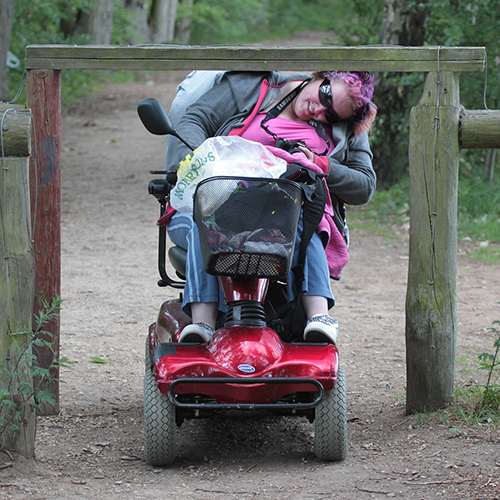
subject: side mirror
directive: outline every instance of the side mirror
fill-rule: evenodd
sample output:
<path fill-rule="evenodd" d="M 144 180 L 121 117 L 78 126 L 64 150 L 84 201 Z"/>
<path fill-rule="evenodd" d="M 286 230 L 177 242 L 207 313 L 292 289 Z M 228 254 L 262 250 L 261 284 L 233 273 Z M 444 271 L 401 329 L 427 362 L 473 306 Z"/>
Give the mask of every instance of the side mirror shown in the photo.
<path fill-rule="evenodd" d="M 140 103 L 137 109 L 139 117 L 147 130 L 154 135 L 176 135 L 176 132 L 168 115 L 160 103 L 155 98 L 147 98 Z"/>
<path fill-rule="evenodd" d="M 140 103 L 137 109 L 139 117 L 147 130 L 154 135 L 172 135 L 178 139 L 194 152 L 194 148 L 186 142 L 183 138 L 179 136 L 174 127 L 170 118 L 160 103 L 155 98 L 147 98 Z"/>

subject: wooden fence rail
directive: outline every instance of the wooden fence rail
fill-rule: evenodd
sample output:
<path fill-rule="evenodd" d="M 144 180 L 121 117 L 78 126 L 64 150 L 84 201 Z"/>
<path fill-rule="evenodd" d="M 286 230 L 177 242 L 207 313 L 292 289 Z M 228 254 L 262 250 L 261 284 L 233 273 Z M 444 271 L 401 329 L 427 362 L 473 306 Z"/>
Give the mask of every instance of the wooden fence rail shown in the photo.
<path fill-rule="evenodd" d="M 460 119 L 461 121 L 459 131 L 459 140 L 461 148 L 466 149 L 496 149 L 500 148 L 500 110 L 470 110 L 462 109 Z"/>
<path fill-rule="evenodd" d="M 26 48 L 26 68 L 30 70 L 55 70 L 78 69 L 153 71 L 206 69 L 205 70 L 292 70 L 302 71 L 329 70 L 405 72 L 434 72 L 438 66 L 444 71 L 483 71 L 485 66 L 485 50 L 480 47 L 421 47 L 375 46 L 344 47 L 326 46 L 274 47 L 250 46 L 195 47 L 170 45 L 160 46 L 77 46 L 55 45 L 31 45 Z"/>
<path fill-rule="evenodd" d="M 37 272 L 45 286 L 44 297 L 58 293 L 60 229 L 59 134 L 59 113 L 60 71 L 76 69 L 158 71 L 203 69 L 208 70 L 277 70 L 288 71 L 339 70 L 385 72 L 420 72 L 426 75 L 423 97 L 412 112 L 411 123 L 409 164 L 411 180 L 410 260 L 407 293 L 406 326 L 408 391 L 407 412 L 439 407 L 447 403 L 452 396 L 456 331 L 456 251 L 458 159 L 461 147 L 498 147 L 499 112 L 462 111 L 459 102 L 459 73 L 465 71 L 481 72 L 485 69 L 486 53 L 484 47 L 415 47 L 381 46 L 349 47 L 324 46 L 276 47 L 248 46 L 199 47 L 181 46 L 138 46 L 128 47 L 31 45 L 26 49 L 26 68 L 29 72 L 28 85 L 28 101 L 36 122 L 43 122 L 44 127 L 37 128 L 37 144 L 51 139 L 53 156 L 48 163 L 50 182 L 44 185 L 43 201 L 39 198 L 40 209 L 39 237 L 35 236 L 37 252 L 45 255 L 45 260 L 37 264 Z M 439 128 L 435 127 L 436 111 L 439 115 Z M 430 197 L 423 199 L 421 192 L 431 193 Z M 58 340 L 59 332 L 56 324 L 54 334 Z M 429 179 L 436 179 L 436 184 L 429 184 Z M 54 245 L 50 253 L 47 245 Z"/>

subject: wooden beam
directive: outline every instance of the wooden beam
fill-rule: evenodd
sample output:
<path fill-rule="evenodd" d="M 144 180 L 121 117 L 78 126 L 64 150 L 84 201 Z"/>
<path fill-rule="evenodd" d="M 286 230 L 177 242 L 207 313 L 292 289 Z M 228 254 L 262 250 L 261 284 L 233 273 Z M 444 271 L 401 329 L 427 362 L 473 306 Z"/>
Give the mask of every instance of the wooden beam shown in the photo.
<path fill-rule="evenodd" d="M 27 70 L 46 69 L 58 70 L 67 69 L 118 70 L 151 71 L 206 69 L 215 70 L 296 70 L 300 71 L 329 70 L 412 72 L 428 72 L 437 70 L 438 55 L 440 69 L 458 72 L 465 71 L 483 71 L 485 66 L 485 49 L 481 47 L 438 47 L 366 46 L 351 47 L 323 46 L 275 47 L 253 46 L 203 46 L 197 47 L 173 45 L 151 46 L 105 46 L 31 45 L 26 48 L 25 66 Z"/>
<path fill-rule="evenodd" d="M 462 109 L 460 119 L 459 139 L 461 148 L 466 149 L 496 149 L 500 148 L 500 110 L 468 110 Z"/>
<path fill-rule="evenodd" d="M 60 102 L 61 84 L 61 71 L 29 71 L 27 83 L 27 102 L 33 113 L 35 142 L 35 151 L 31 158 L 30 171 L 31 195 L 31 205 L 35 223 L 34 231 L 35 269 L 36 269 L 34 314 L 38 314 L 42 307 L 44 301 L 51 303 L 54 298 L 60 296 L 61 276 L 61 266 L 60 262 L 61 248 L 60 223 L 61 219 L 61 114 Z M 57 380 L 43 381 L 41 389 L 54 393 L 56 405 L 41 405 L 41 413 L 46 415 L 59 413 L 59 385 Z M 49 334 L 45 339 L 52 343 L 52 348 L 58 358 L 60 342 L 60 321 L 59 317 L 43 327 Z M 50 368 L 55 358 L 50 348 L 40 348 L 38 352 L 38 363 L 41 367 Z M 51 368 L 51 376 L 55 379 L 59 378 L 58 368 Z"/>
<path fill-rule="evenodd" d="M 31 112 L 22 106 L 16 105 L 12 105 L 0 103 L 0 121 L 2 125 L 3 152 L 5 156 L 29 156 L 31 149 Z"/>

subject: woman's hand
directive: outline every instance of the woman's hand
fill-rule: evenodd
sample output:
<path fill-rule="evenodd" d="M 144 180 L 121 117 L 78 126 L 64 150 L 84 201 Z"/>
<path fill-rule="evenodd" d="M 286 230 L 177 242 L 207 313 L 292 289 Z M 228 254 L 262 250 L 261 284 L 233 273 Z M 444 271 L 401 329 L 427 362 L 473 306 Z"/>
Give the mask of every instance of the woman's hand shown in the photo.
<path fill-rule="evenodd" d="M 327 156 L 318 156 L 316 155 L 306 147 L 302 146 L 297 146 L 306 156 L 309 161 L 314 164 L 322 170 L 324 174 L 329 174 L 329 167 L 330 169 L 328 158 Z"/>
<path fill-rule="evenodd" d="M 310 162 L 314 163 L 314 155 L 310 149 L 309 149 L 305 146 L 298 146 L 298 150 L 299 148 L 306 156 L 306 157 Z"/>

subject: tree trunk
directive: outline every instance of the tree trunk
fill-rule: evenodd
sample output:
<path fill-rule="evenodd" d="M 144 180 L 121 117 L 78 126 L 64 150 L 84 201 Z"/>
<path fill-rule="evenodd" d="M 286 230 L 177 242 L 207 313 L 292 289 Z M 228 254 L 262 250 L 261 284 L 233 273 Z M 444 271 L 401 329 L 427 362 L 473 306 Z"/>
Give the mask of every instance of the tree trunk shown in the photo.
<path fill-rule="evenodd" d="M 489 149 L 487 153 L 485 165 L 486 167 L 486 182 L 491 184 L 492 182 L 493 184 L 496 155 L 496 149 Z"/>
<path fill-rule="evenodd" d="M 194 0 L 179 0 L 182 7 L 182 17 L 179 17 L 176 28 L 175 33 L 175 39 L 185 44 L 188 44 L 190 39 L 192 21 Z"/>
<path fill-rule="evenodd" d="M 6 102 L 10 101 L 10 95 L 7 78 L 7 59 L 12 25 L 14 13 L 15 0 L 0 0 L 0 101 L 4 101 Z"/>
<path fill-rule="evenodd" d="M 106 45 L 110 43 L 112 30 L 113 16 L 114 0 L 100 0 L 94 3 L 95 7 L 88 13 L 82 13 L 81 17 L 76 25 L 75 32 L 80 33 L 89 34 L 92 43 Z"/>
<path fill-rule="evenodd" d="M 175 23 L 178 0 L 153 0 L 150 22 L 149 24 L 151 29 L 153 43 L 164 43 L 172 41 L 174 39 L 175 27 Z"/>
<path fill-rule="evenodd" d="M 132 28 L 135 34 L 135 36 L 128 40 L 129 45 L 134 45 L 150 41 L 148 22 L 148 5 L 146 0 L 125 0 L 125 8 L 129 11 L 131 18 Z"/>

